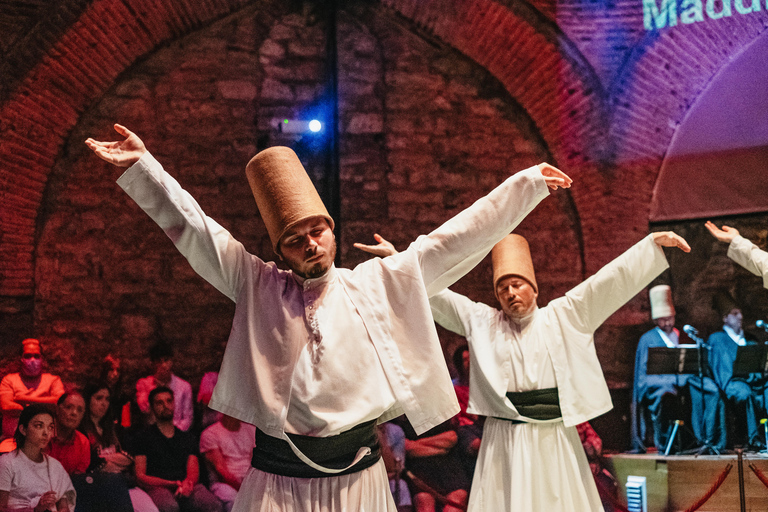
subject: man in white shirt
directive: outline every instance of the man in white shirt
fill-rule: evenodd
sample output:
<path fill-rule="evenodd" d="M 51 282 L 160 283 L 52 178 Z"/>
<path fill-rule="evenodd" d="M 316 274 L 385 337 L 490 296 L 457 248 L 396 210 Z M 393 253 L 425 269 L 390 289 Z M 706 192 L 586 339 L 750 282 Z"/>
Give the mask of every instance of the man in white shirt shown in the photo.
<path fill-rule="evenodd" d="M 768 383 L 761 373 L 754 373 L 744 376 L 734 375 L 734 365 L 738 348 L 755 344 L 754 340 L 746 338 L 742 326 L 742 311 L 728 292 L 720 292 L 713 297 L 713 306 L 723 320 L 723 329 L 711 334 L 706 342 L 710 348 L 710 358 L 709 363 L 712 370 L 714 379 L 728 400 L 732 401 L 737 410 L 737 415 L 746 425 L 746 440 L 743 432 L 736 432 L 737 437 L 731 444 L 745 444 L 748 450 L 758 451 L 764 447 L 764 441 L 758 420 L 764 417 L 768 387 Z"/>
<path fill-rule="evenodd" d="M 254 447 L 255 427 L 230 416 L 222 415 L 221 419 L 211 425 L 202 432 L 200 439 L 200 451 L 209 470 L 211 492 L 224 503 L 225 512 L 230 512 L 233 506 L 235 498 L 244 478 L 251 466 L 252 451 Z"/>
<path fill-rule="evenodd" d="M 468 504 L 468 512 L 507 511 L 543 512 L 603 509 L 576 426 L 612 409 L 611 399 L 594 347 L 593 333 L 613 313 L 669 266 L 660 246 L 677 247 L 687 252 L 691 249 L 682 238 L 671 232 L 651 234 L 582 283 L 541 309 L 537 307 L 538 289 L 527 241 L 519 235 L 509 235 L 495 245 L 492 252 L 494 289 L 501 311 L 445 289 L 430 299 L 435 321 L 443 327 L 467 338 L 470 349 L 470 395 L 467 412 L 487 416 Z M 355 246 L 376 254 L 385 254 L 387 242 L 378 237 L 380 247 Z"/>
<path fill-rule="evenodd" d="M 737 229 L 727 226 L 723 226 L 722 229 L 718 228 L 710 220 L 705 225 L 712 235 L 719 241 L 729 243 L 728 253 L 728 257 L 752 273 L 763 278 L 763 282 L 764 288 L 768 289 L 768 252 L 762 250 L 756 245 L 741 236 Z"/>
<path fill-rule="evenodd" d="M 173 348 L 164 341 L 156 342 L 151 348 L 149 355 L 154 368 L 154 373 L 137 381 L 136 388 L 136 400 L 140 410 L 146 417 L 148 423 L 152 424 L 156 421 L 152 414 L 149 399 L 150 392 L 157 387 L 169 387 L 174 393 L 174 405 L 175 409 L 173 422 L 176 427 L 185 432 L 189 430 L 192 425 L 194 416 L 192 388 L 189 382 L 173 374 Z"/>
<path fill-rule="evenodd" d="M 126 139 L 116 142 L 85 141 L 101 159 L 128 169 L 117 182 L 156 221 L 200 275 L 236 303 L 235 318 L 210 407 L 257 426 L 256 445 L 251 469 L 242 484 L 233 511 L 256 510 L 263 504 L 279 510 L 394 510 L 385 468 L 379 456 L 374 423 L 406 414 L 419 434 L 454 416 L 459 410 L 446 366 L 441 364 L 442 352 L 429 309 L 428 298 L 464 275 L 552 189 L 569 186 L 571 180 L 560 171 L 544 163 L 517 174 L 429 235 L 419 237 L 407 250 L 392 258 L 370 260 L 350 270 L 333 266 L 336 250 L 333 223 L 296 155 L 289 148 L 270 148 L 254 156 L 245 170 L 275 252 L 292 270 L 284 271 L 250 253 L 223 228 L 203 213 L 197 203 L 166 173 L 137 136 L 118 124 L 114 127 Z"/>

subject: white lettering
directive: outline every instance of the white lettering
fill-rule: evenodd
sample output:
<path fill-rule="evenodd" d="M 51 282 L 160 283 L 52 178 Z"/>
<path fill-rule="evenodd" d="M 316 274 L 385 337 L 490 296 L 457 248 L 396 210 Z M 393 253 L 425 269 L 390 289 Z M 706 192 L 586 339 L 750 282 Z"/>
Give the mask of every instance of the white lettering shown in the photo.
<path fill-rule="evenodd" d="M 752 12 L 760 11 L 760 0 L 752 0 L 751 5 L 745 6 L 744 4 L 744 0 L 734 0 L 734 6 L 737 12 L 741 14 L 748 14 Z"/>

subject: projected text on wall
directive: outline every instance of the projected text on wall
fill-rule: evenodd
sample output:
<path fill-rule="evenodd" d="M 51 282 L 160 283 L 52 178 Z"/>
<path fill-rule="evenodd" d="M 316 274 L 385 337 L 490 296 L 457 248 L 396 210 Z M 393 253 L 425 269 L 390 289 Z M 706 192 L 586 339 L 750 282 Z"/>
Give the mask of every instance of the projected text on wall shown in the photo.
<path fill-rule="evenodd" d="M 644 26 L 646 30 L 655 30 L 677 25 L 678 21 L 683 24 L 690 24 L 704 21 L 708 19 L 715 20 L 733 16 L 734 14 L 747 15 L 761 10 L 760 0 L 643 0 L 643 10 Z M 768 0 L 766 0 L 766 7 L 768 11 Z"/>

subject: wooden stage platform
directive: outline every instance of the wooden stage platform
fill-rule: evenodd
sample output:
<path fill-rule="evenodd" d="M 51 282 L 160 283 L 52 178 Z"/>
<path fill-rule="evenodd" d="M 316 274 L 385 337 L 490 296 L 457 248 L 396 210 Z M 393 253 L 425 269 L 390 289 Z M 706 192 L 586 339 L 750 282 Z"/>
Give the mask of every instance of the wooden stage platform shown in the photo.
<path fill-rule="evenodd" d="M 648 512 L 670 512 L 685 511 L 707 493 L 729 463 L 734 465 L 727 477 L 719 488 L 699 510 L 701 512 L 740 512 L 738 461 L 737 455 L 703 456 L 665 456 L 658 454 L 635 455 L 631 454 L 606 455 L 607 469 L 616 477 L 620 486 L 622 501 L 626 503 L 626 484 L 628 475 L 646 477 L 647 485 Z M 750 463 L 768 477 L 768 455 L 759 453 L 744 453 L 743 470 L 747 512 L 768 511 L 768 489 L 750 468 Z"/>

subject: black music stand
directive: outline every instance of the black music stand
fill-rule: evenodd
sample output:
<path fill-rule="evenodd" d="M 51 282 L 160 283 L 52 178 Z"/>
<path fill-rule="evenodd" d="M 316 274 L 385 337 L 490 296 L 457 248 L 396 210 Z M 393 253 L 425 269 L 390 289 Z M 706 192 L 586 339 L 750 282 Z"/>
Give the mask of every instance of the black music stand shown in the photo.
<path fill-rule="evenodd" d="M 764 376 L 768 375 L 768 351 L 765 343 L 760 343 L 737 347 L 737 351 L 733 366 L 733 377 L 747 377 L 751 374 L 758 373 Z"/>
<path fill-rule="evenodd" d="M 652 347 L 648 349 L 647 374 L 698 375 L 702 391 L 702 422 L 704 418 L 705 403 L 703 397 L 704 384 L 703 379 L 703 370 L 707 365 L 707 350 L 701 350 L 700 345 L 692 344 L 685 344 L 674 348 L 662 347 Z M 667 456 L 677 435 L 680 422 L 676 421 L 668 440 L 665 454 Z M 705 439 L 705 444 L 696 450 L 698 454 L 709 452 L 718 453 L 717 449 L 712 446 Z M 700 431 L 704 431 L 703 424 Z"/>

